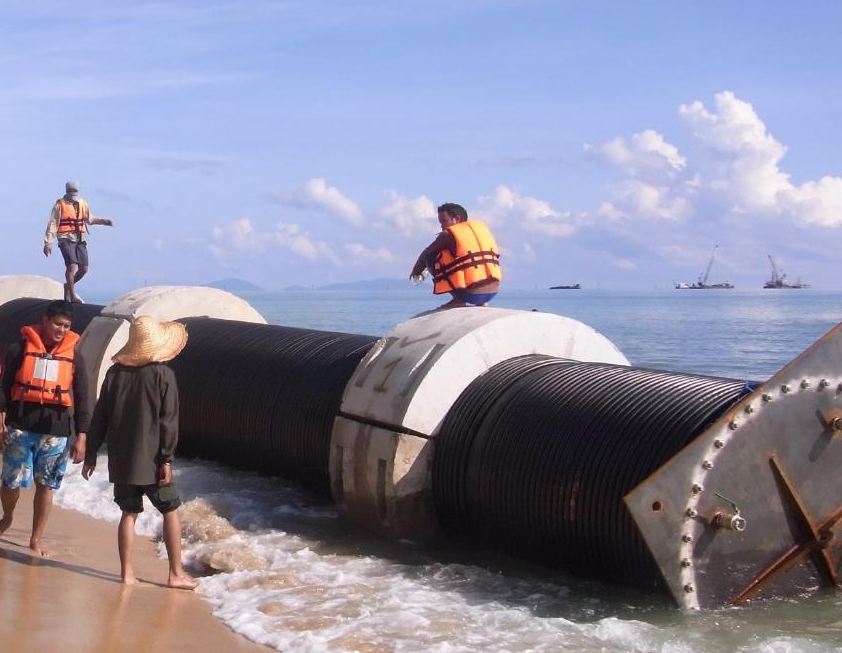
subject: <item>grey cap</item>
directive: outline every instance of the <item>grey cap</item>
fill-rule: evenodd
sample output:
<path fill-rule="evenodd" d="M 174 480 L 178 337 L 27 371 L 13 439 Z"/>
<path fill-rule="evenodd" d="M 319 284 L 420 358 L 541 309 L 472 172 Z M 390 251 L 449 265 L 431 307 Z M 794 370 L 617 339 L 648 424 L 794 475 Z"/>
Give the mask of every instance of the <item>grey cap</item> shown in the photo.
<path fill-rule="evenodd" d="M 78 182 L 70 180 L 65 183 L 66 193 L 69 194 L 77 194 L 79 191 L 79 186 Z"/>

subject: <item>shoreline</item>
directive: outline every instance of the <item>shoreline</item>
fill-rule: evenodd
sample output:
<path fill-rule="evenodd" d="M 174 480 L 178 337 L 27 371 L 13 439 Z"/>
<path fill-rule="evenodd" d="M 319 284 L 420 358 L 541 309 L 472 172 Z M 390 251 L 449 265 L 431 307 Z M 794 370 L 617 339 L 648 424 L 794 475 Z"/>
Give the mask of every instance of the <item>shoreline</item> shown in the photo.
<path fill-rule="evenodd" d="M 73 510 L 53 506 L 44 540 L 50 558 L 37 558 L 28 547 L 32 518 L 33 488 L 21 492 L 13 524 L 0 538 L 0 612 L 6 617 L 0 621 L 0 638 L 6 651 L 52 650 L 58 643 L 63 653 L 147 653 L 151 650 L 166 651 L 186 650 L 227 651 L 254 653 L 272 651 L 232 631 L 212 614 L 210 605 L 194 592 L 166 588 L 167 561 L 157 556 L 157 544 L 148 537 L 139 534 L 135 540 L 133 561 L 139 585 L 125 586 L 120 582 L 116 538 L 116 524 L 98 520 Z"/>

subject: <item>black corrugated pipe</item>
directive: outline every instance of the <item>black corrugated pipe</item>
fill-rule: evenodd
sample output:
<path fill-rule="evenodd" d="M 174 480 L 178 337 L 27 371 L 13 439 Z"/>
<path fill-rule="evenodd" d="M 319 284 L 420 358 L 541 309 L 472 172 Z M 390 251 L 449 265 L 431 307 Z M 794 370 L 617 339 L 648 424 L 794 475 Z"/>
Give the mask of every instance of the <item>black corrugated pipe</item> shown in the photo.
<path fill-rule="evenodd" d="M 647 587 L 660 584 L 660 575 L 621 498 L 696 437 L 719 416 L 753 388 L 743 381 L 529 355 L 502 362 L 474 381 L 453 404 L 436 438 L 432 473 L 435 504 L 444 531 L 454 539 L 471 540 L 562 567 L 578 574 Z"/>
<path fill-rule="evenodd" d="M 55 300 L 48 300 L 33 298 L 19 298 L 0 305 L 0 351 L 4 350 L 10 343 L 20 339 L 20 330 L 23 326 L 40 323 L 48 305 Z M 92 304 L 73 304 L 74 313 L 72 323 L 72 330 L 81 334 L 91 321 L 101 313 L 103 306 Z"/>
<path fill-rule="evenodd" d="M 344 390 L 358 364 L 378 338 L 372 337 L 206 318 L 181 319 L 189 333 L 187 346 L 170 364 L 177 377 L 180 396 L 179 454 L 217 460 L 228 465 L 291 478 L 319 492 L 329 493 L 328 462 L 333 419 L 339 410 Z"/>

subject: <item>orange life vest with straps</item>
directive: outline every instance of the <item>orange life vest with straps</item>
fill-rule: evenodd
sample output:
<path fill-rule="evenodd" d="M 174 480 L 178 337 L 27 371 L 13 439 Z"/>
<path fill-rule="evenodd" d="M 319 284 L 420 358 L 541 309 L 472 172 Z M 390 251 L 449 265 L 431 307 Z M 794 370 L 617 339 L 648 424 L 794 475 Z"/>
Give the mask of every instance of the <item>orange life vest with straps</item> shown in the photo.
<path fill-rule="evenodd" d="M 23 326 L 21 333 L 25 341 L 22 364 L 16 374 L 10 397 L 13 401 L 28 402 L 69 407 L 73 405 L 71 394 L 75 352 L 74 348 L 80 337 L 76 332 L 68 331 L 64 338 L 48 352 L 42 340 L 42 327 L 39 325 Z"/>
<path fill-rule="evenodd" d="M 61 197 L 57 202 L 59 207 L 59 221 L 57 230 L 58 234 L 73 232 L 77 232 L 81 233 L 87 229 L 87 223 L 90 215 L 88 206 L 85 201 L 80 198 L 77 200 L 78 206 L 78 214 L 73 202 L 68 201 Z"/>
<path fill-rule="evenodd" d="M 456 252 L 446 249 L 439 253 L 433 269 L 434 294 L 441 294 L 457 289 L 465 289 L 479 282 L 491 279 L 502 281 L 502 274 L 499 262 L 499 250 L 495 240 L 487 226 L 479 220 L 470 220 L 447 227 L 455 239 Z"/>

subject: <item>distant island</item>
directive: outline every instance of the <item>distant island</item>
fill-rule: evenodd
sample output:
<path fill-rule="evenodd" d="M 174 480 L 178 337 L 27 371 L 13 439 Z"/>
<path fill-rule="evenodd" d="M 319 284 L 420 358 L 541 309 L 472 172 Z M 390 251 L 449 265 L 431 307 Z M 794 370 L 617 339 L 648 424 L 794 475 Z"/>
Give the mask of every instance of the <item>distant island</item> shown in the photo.
<path fill-rule="evenodd" d="M 228 278 L 205 284 L 203 285 L 206 287 L 210 287 L 232 292 L 259 292 L 264 290 L 262 288 L 252 283 L 242 279 L 236 278 Z"/>
<path fill-rule="evenodd" d="M 308 288 L 298 285 L 289 286 L 283 289 L 288 292 L 297 292 L 310 290 L 345 291 L 388 290 L 407 290 L 413 288 L 412 284 L 406 279 L 400 278 L 375 278 L 377 279 L 364 280 L 349 282 L 334 283 L 316 287 Z"/>

